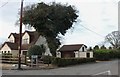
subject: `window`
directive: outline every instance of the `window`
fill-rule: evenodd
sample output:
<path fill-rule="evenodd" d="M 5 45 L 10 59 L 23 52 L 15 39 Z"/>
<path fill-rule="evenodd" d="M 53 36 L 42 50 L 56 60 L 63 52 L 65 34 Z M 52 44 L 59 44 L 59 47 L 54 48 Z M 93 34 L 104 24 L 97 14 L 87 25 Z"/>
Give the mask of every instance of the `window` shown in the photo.
<path fill-rule="evenodd" d="M 10 51 L 7 52 L 10 53 Z"/>
<path fill-rule="evenodd" d="M 82 49 L 83 53 L 85 51 L 83 46 Z"/>
<path fill-rule="evenodd" d="M 6 51 L 3 52 L 6 53 Z"/>
<path fill-rule="evenodd" d="M 27 51 L 23 51 L 23 55 L 27 55 Z"/>
<path fill-rule="evenodd" d="M 23 39 L 23 44 L 28 44 L 29 42 L 28 43 L 28 38 L 24 38 L 26 39 Z"/>
<path fill-rule="evenodd" d="M 10 40 L 8 41 L 14 43 L 14 41 L 12 40 Z"/>
<path fill-rule="evenodd" d="M 90 53 L 87 53 L 87 58 L 90 58 Z"/>

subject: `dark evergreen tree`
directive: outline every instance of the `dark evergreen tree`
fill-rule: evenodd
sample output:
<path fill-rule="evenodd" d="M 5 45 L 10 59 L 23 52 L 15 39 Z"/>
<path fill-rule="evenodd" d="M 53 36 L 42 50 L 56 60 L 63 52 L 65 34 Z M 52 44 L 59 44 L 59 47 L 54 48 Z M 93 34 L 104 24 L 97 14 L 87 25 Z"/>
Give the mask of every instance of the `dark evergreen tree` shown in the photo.
<path fill-rule="evenodd" d="M 58 48 L 61 43 L 60 44 L 60 39 L 58 35 L 60 34 L 65 35 L 66 31 L 71 28 L 74 22 L 76 22 L 77 16 L 78 18 L 77 12 L 78 12 L 73 6 L 69 5 L 63 5 L 59 3 L 56 3 L 54 2 L 50 4 L 46 4 L 42 2 L 42 3 L 35 4 L 31 6 L 27 6 L 24 8 L 23 19 L 23 24 L 25 25 L 29 25 L 35 28 L 36 30 L 37 31 L 47 39 L 48 45 L 52 54 L 55 55 L 55 52 L 57 48 Z"/>

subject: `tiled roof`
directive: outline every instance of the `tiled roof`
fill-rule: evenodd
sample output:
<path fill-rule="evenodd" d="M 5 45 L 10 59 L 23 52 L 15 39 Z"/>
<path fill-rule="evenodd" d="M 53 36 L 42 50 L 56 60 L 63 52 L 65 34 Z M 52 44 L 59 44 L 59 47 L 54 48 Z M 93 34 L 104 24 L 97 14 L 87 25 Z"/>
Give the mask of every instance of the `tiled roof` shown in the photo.
<path fill-rule="evenodd" d="M 67 51 L 77 51 L 85 44 L 76 44 L 72 45 L 64 45 L 57 51 L 62 51 L 60 52 Z"/>

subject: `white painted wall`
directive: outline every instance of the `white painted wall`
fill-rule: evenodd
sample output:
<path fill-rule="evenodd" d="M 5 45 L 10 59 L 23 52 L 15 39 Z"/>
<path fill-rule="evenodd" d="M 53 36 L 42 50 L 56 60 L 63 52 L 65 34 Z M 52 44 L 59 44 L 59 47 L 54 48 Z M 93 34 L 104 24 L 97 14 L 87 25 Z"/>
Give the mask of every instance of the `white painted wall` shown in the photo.
<path fill-rule="evenodd" d="M 87 58 L 86 53 L 87 52 L 80 52 L 79 55 L 80 58 Z"/>
<path fill-rule="evenodd" d="M 56 52 L 56 57 L 62 58 L 61 57 L 61 52 Z"/>
<path fill-rule="evenodd" d="M 45 46 L 46 50 L 44 55 L 48 55 L 52 56 L 51 52 L 50 54 L 50 49 L 49 48 L 45 37 L 41 36 L 40 35 L 38 39 L 35 44 L 36 45 L 42 45 L 43 44 Z"/>
<path fill-rule="evenodd" d="M 15 41 L 15 39 L 13 35 L 11 35 L 8 39 L 8 41 L 14 43 Z"/>
<path fill-rule="evenodd" d="M 0 52 L 2 53 L 2 51 L 5 52 L 6 50 L 6 54 L 9 50 L 11 54 L 11 50 L 7 44 L 6 44 L 1 48 Z"/>
<path fill-rule="evenodd" d="M 93 58 L 93 52 L 92 51 L 88 53 L 90 53 L 90 58 Z"/>
<path fill-rule="evenodd" d="M 75 53 L 75 58 L 78 58 L 79 56 L 78 51 L 73 52 Z"/>
<path fill-rule="evenodd" d="M 18 56 L 19 52 L 19 50 L 13 50 L 11 51 L 12 55 L 13 56 Z"/>
<path fill-rule="evenodd" d="M 84 45 L 78 50 L 81 51 L 82 51 L 83 46 L 84 47 L 84 51 L 87 51 L 86 47 Z"/>
<path fill-rule="evenodd" d="M 26 41 L 25 43 L 24 39 L 28 39 L 27 44 L 31 43 L 30 42 L 30 37 L 28 33 L 26 32 L 22 37 L 22 44 L 26 44 Z"/>

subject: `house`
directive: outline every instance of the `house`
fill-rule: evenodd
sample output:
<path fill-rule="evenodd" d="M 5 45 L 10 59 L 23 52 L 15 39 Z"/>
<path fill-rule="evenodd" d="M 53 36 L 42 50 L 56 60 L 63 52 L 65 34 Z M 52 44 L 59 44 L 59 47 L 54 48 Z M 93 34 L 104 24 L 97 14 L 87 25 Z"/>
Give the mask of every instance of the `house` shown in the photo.
<path fill-rule="evenodd" d="M 87 51 L 87 46 L 83 44 L 75 44 L 73 45 L 64 45 L 56 52 L 56 56 L 62 58 L 93 58 L 93 52 L 91 51 Z"/>
<path fill-rule="evenodd" d="M 30 47 L 30 46 L 35 45 L 44 45 L 46 49 L 44 55 L 48 55 L 48 53 L 51 57 L 52 55 L 50 52 L 50 50 L 47 43 L 46 38 L 42 36 L 36 31 L 24 31 L 26 32 L 22 33 L 22 42 L 21 51 L 21 55 L 26 55 L 28 50 Z M 7 41 L 5 42 L 4 43 L 0 49 L 0 53 L 10 53 L 15 56 L 17 56 L 19 51 L 19 34 L 15 33 L 11 33 L 9 36 Z"/>

